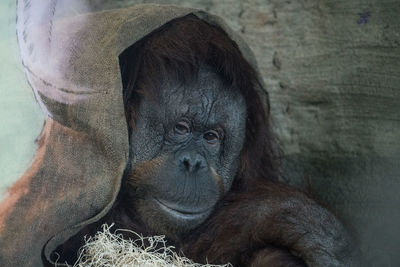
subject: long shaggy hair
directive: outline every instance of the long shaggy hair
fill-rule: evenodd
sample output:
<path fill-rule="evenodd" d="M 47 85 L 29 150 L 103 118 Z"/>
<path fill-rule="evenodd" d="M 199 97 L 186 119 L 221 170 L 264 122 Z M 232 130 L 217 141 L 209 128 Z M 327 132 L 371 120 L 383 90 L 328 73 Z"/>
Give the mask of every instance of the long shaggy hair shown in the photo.
<path fill-rule="evenodd" d="M 210 24 L 191 14 L 182 18 L 173 20 L 148 35 L 124 51 L 119 57 L 123 86 L 123 94 L 126 116 L 130 128 L 134 128 L 135 110 L 144 94 L 157 97 L 157 91 L 161 89 L 159 85 L 165 77 L 171 78 L 181 83 L 186 83 L 196 79 L 200 66 L 207 65 L 213 69 L 228 85 L 233 90 L 239 90 L 244 97 L 247 105 L 246 138 L 241 154 L 240 167 L 231 190 L 244 190 L 259 179 L 278 180 L 276 153 L 270 130 L 269 113 L 269 103 L 263 104 L 259 95 L 256 90 L 256 86 L 263 89 L 256 71 L 243 56 L 238 47 L 221 28 Z"/>

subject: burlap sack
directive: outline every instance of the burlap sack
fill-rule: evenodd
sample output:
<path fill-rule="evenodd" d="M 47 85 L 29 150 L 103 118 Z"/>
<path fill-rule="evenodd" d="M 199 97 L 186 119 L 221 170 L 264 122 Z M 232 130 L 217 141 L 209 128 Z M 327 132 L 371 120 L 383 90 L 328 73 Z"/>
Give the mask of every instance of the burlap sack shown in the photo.
<path fill-rule="evenodd" d="M 212 24 L 219 25 L 237 43 L 247 60 L 257 69 L 253 54 L 243 40 L 229 29 L 221 19 L 203 11 L 163 5 L 138 5 L 127 8 L 94 13 L 75 14 L 71 12 L 63 12 L 62 8 L 69 7 L 67 1 L 57 6 L 58 1 L 22 1 L 18 3 L 17 31 L 21 55 L 27 78 L 35 93 L 38 102 L 48 115 L 47 120 L 39 141 L 37 154 L 31 167 L 12 188 L 0 206 L 0 266 L 43 266 L 42 258 L 56 260 L 50 254 L 55 248 L 77 232 L 83 226 L 98 220 L 110 209 L 118 193 L 128 154 L 128 132 L 123 108 L 122 89 L 118 57 L 126 48 L 169 21 L 192 13 L 202 19 Z M 262 99 L 266 100 L 266 94 L 259 89 Z"/>

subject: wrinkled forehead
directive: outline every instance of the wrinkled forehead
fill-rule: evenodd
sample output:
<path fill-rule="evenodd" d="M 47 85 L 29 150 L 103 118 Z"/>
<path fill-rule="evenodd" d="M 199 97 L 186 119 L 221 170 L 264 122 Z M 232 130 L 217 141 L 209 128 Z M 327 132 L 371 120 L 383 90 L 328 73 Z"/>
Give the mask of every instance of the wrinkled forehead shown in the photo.
<path fill-rule="evenodd" d="M 226 119 L 234 115 L 245 113 L 246 107 L 245 101 L 238 89 L 231 88 L 222 78 L 211 69 L 202 67 L 195 79 L 189 83 L 183 84 L 177 81 L 169 80 L 160 86 L 158 103 L 160 108 L 170 115 L 173 114 L 177 116 L 188 116 L 197 119 L 202 119 L 206 116 L 210 119 Z"/>

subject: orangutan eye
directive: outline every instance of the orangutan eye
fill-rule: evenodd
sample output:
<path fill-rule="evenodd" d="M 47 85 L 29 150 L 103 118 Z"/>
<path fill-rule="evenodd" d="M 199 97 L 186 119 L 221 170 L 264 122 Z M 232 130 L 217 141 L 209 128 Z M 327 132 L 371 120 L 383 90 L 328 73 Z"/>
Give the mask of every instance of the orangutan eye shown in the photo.
<path fill-rule="evenodd" d="M 185 135 L 189 133 L 190 131 L 190 126 L 187 122 L 183 121 L 182 121 L 176 124 L 174 129 L 175 133 L 182 135 Z"/>
<path fill-rule="evenodd" d="M 203 137 L 208 143 L 213 144 L 217 143 L 218 142 L 220 138 L 217 132 L 215 131 L 210 131 L 206 132 L 203 136 Z"/>

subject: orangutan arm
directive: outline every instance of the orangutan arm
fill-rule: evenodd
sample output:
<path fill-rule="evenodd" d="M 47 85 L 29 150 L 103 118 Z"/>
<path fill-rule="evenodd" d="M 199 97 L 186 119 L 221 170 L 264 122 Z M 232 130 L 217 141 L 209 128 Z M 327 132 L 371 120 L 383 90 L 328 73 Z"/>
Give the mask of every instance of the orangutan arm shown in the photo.
<path fill-rule="evenodd" d="M 354 249 L 347 233 L 343 226 L 335 216 L 302 193 L 284 184 L 270 182 L 257 186 L 255 191 L 243 193 L 231 193 L 220 205 L 213 216 L 197 231 L 199 237 L 188 249 L 188 254 L 198 261 L 203 261 L 205 257 L 211 263 L 219 263 L 230 262 L 235 266 L 354 266 Z"/>

